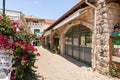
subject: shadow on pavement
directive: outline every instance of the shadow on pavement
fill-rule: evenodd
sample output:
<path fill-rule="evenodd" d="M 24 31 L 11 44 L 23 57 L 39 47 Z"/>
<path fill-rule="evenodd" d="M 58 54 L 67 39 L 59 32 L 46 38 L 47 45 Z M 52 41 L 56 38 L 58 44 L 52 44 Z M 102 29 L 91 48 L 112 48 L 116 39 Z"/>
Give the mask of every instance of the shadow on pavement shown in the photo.
<path fill-rule="evenodd" d="M 61 54 L 60 55 L 60 56 L 71 62 L 79 67 L 84 67 L 82 66 L 89 67 L 91 66 L 89 65 L 88 65 L 81 61 L 73 58 L 67 55 Z"/>
<path fill-rule="evenodd" d="M 47 79 L 39 74 L 37 76 L 38 79 L 36 80 L 44 80 Z"/>
<path fill-rule="evenodd" d="M 91 67 L 91 65 L 84 62 L 76 59 L 64 54 L 57 54 L 51 50 L 43 47 L 44 49 L 52 53 L 60 56 L 64 58 L 70 62 L 71 62 L 79 67 L 83 67 L 83 66 L 87 67 Z"/>

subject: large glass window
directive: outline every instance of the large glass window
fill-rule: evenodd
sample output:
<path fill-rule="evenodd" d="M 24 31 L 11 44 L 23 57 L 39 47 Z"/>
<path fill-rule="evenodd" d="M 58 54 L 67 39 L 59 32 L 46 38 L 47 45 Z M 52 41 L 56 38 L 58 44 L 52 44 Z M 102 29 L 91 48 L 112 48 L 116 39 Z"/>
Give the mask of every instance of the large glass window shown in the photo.
<path fill-rule="evenodd" d="M 76 25 L 74 26 L 68 30 L 68 31 L 65 36 L 66 36 L 65 41 L 66 45 L 65 46 L 65 50 L 66 54 L 67 54 L 77 59 L 79 59 L 83 61 L 91 64 L 91 45 L 92 39 L 90 29 L 89 29 L 86 27 L 82 25 Z"/>

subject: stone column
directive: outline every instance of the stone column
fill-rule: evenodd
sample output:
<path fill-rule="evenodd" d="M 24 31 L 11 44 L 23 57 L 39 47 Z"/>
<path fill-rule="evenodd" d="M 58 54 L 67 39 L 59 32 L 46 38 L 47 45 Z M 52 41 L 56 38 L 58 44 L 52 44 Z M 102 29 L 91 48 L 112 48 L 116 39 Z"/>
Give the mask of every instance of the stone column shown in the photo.
<path fill-rule="evenodd" d="M 65 48 L 65 36 L 66 35 L 62 34 L 60 36 L 60 50 L 61 54 L 64 54 Z"/>
<path fill-rule="evenodd" d="M 44 37 L 41 38 L 41 44 L 43 48 L 45 44 L 44 45 L 45 41 L 44 43 Z"/>
<path fill-rule="evenodd" d="M 95 57 L 95 61 L 96 69 L 101 71 L 104 72 L 108 72 L 109 70 L 109 35 L 110 37 L 108 22 L 108 16 L 106 6 L 105 0 L 98 0 L 97 3 L 97 19 L 96 34 L 96 42 L 95 49 L 97 50 L 94 51 Z"/>
<path fill-rule="evenodd" d="M 45 48 L 47 48 L 47 36 L 45 36 Z"/>
<path fill-rule="evenodd" d="M 53 35 L 51 33 L 50 38 L 50 48 L 52 51 L 53 47 Z"/>

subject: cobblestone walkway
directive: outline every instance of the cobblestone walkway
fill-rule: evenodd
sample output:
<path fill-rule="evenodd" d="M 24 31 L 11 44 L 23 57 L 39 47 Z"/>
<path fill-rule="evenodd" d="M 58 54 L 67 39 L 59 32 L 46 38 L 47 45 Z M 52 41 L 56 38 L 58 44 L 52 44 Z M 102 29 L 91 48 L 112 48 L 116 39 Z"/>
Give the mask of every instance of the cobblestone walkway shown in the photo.
<path fill-rule="evenodd" d="M 55 54 L 52 53 L 45 49 L 41 47 L 37 48 L 39 49 L 41 56 L 36 58 L 39 60 L 36 62 L 37 68 L 38 66 L 37 73 L 38 74 L 44 79 L 39 78 L 38 80 L 117 80 L 119 79 L 114 79 L 110 77 L 107 77 L 102 75 L 97 72 L 93 72 L 91 68 L 90 67 L 86 67 L 85 64 L 79 62 L 67 56 L 63 55 L 63 56 Z"/>

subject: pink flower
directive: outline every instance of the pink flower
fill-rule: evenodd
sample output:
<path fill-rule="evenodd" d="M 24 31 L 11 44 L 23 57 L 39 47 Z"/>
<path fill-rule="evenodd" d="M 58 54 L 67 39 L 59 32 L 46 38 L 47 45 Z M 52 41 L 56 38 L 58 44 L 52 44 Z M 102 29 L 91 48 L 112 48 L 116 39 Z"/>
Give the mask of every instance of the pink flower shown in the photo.
<path fill-rule="evenodd" d="M 37 48 L 34 48 L 34 51 L 38 51 Z"/>
<path fill-rule="evenodd" d="M 0 19 L 3 19 L 3 16 L 0 16 Z"/>
<path fill-rule="evenodd" d="M 13 23 L 12 21 L 12 26 L 17 27 L 19 26 L 19 23 L 14 21 Z"/>

